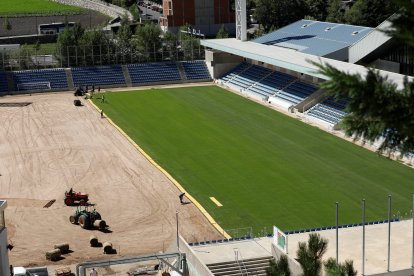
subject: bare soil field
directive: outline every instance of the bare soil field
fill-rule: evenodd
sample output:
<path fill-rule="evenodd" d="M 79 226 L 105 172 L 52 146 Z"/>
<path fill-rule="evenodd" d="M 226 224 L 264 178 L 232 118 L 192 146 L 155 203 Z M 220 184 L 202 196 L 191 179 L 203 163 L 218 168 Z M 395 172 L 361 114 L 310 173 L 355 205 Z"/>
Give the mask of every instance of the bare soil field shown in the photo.
<path fill-rule="evenodd" d="M 47 265 L 52 263 L 45 260 L 45 252 L 53 248 L 54 244 L 68 242 L 72 251 L 55 264 L 71 264 L 92 259 L 147 254 L 162 251 L 174 243 L 176 232 L 176 209 L 179 213 L 179 232 L 189 241 L 217 239 L 221 237 L 193 204 L 181 205 L 178 198 L 179 190 L 139 152 L 87 102 L 82 100 L 85 105 L 77 108 L 73 104 L 74 97 L 72 93 L 58 93 L 4 97 L 0 97 L 0 198 L 8 200 L 8 206 L 5 213 L 9 241 L 15 246 L 10 253 L 10 263 L 16 266 L 28 266 Z M 69 222 L 69 217 L 77 207 L 66 207 L 63 202 L 65 189 L 90 193 L 90 199 L 110 227 L 110 231 L 105 233 L 95 230 L 86 230 Z M 90 248 L 89 236 L 93 234 L 97 236 L 101 242 L 111 241 L 117 251 L 117 255 L 104 255 L 101 248 Z M 1 103 L 21 103 L 30 102 L 28 106 L 16 106 Z M 49 209 L 42 207 L 52 199 L 57 200 Z"/>

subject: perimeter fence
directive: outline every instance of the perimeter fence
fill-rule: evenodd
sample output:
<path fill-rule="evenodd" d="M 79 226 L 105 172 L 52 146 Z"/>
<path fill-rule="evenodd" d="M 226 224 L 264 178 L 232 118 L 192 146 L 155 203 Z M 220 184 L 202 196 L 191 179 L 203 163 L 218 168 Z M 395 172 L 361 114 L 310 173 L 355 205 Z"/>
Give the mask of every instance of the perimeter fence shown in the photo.
<path fill-rule="evenodd" d="M 56 46 L 56 44 L 26 47 L 21 47 L 20 49 L 4 51 L 0 52 L 0 70 L 12 71 L 51 68 L 63 68 L 89 66 L 109 65 L 116 64 L 125 64 L 144 63 L 166 61 L 175 61 L 198 60 L 205 58 L 205 54 L 204 47 L 200 45 L 199 40 L 191 40 L 187 42 L 182 40 L 180 43 L 165 45 L 146 45 L 137 49 L 130 47 L 118 47 L 113 44 L 106 44 L 89 46 L 70 46 L 62 48 Z"/>

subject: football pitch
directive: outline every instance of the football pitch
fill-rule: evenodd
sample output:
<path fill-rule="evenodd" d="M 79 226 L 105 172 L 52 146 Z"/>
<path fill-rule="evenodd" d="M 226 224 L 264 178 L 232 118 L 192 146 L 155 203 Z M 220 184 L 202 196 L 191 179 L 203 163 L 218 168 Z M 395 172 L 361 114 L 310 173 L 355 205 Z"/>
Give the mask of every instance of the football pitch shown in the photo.
<path fill-rule="evenodd" d="M 335 225 L 335 201 L 340 203 L 339 224 L 357 223 L 361 221 L 361 199 L 366 198 L 367 221 L 387 219 L 387 195 L 393 195 L 393 215 L 410 213 L 412 204 L 414 170 L 337 137 L 215 86 L 165 89 L 154 89 L 132 92 L 105 93 L 106 103 L 101 103 L 98 96 L 93 100 L 99 107 L 159 164 L 173 176 L 193 196 L 197 199 L 224 229 L 252 227 L 256 230 L 266 228 L 269 233 L 273 224 L 285 230 L 292 230 Z M 214 197 L 224 206 L 218 207 L 209 197 Z"/>
<path fill-rule="evenodd" d="M 35 15 L 44 13 L 48 15 L 55 14 L 59 15 L 68 14 L 80 13 L 84 9 L 77 7 L 73 6 L 65 5 L 49 0 L 0 0 L 0 15 L 5 15 L 16 16 L 23 15 L 24 13 L 31 14 Z"/>

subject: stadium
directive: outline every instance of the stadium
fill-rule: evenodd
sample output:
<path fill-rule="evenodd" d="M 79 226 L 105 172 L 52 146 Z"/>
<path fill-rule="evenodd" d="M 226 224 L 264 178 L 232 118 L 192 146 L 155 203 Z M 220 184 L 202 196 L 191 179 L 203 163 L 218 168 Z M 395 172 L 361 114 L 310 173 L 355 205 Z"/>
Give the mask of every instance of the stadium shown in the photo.
<path fill-rule="evenodd" d="M 364 275 L 412 275 L 413 156 L 400 158 L 397 152 L 385 157 L 376 153 L 380 143 L 368 144 L 359 143 L 346 136 L 341 128 L 341 121 L 346 115 L 346 102 L 327 97 L 318 85 L 327 79 L 313 63 L 328 64 L 342 71 L 365 76 L 368 69 L 363 64 L 375 66 L 381 75 L 402 89 L 408 71 L 389 58 L 396 47 L 392 39 L 381 31 L 391 25 L 387 20 L 376 28 L 303 19 L 251 41 L 246 40 L 246 20 L 242 1 L 236 1 L 236 38 L 204 39 L 187 54 L 178 49 L 176 55 L 154 52 L 146 57 L 119 56 L 101 48 L 91 48 L 90 56 L 83 52 L 68 49 L 65 59 L 50 63 L 32 58 L 2 54 L 0 77 L 0 114 L 2 125 L 0 132 L 0 247 L 1 275 L 10 275 L 10 266 L 34 268 L 31 273 L 43 267 L 58 274 L 62 267 L 68 267 L 77 275 L 85 275 L 96 267 L 100 275 L 139 275 L 138 271 L 154 265 L 173 275 L 265 275 L 271 259 L 286 253 L 294 276 L 303 273 L 295 257 L 298 242 L 306 241 L 309 233 L 319 233 L 330 241 L 326 256 L 353 260 L 356 268 Z M 87 231 L 83 220 L 70 221 L 82 211 L 83 205 L 100 212 L 99 222 Z M 72 190 L 87 198 L 76 207 L 65 206 Z M 44 259 L 62 244 L 71 246 L 53 261 Z M 90 58 L 98 62 L 94 65 L 81 66 Z M 362 245 L 362 231 L 365 227 L 368 234 Z M 26 66 L 37 63 L 38 68 L 26 70 Z M 100 241 L 100 246 L 91 246 L 94 239 Z"/>

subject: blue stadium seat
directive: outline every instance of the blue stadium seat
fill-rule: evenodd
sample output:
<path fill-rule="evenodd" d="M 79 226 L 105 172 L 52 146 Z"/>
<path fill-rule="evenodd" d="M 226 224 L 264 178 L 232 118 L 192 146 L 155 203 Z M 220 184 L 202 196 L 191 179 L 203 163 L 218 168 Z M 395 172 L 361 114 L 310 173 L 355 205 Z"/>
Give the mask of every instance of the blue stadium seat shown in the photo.
<path fill-rule="evenodd" d="M 68 87 L 66 76 L 64 69 L 43 69 L 39 70 L 32 70 L 16 71 L 12 72 L 15 90 L 20 91 L 44 90 L 57 89 L 67 89 Z"/>
<path fill-rule="evenodd" d="M 4 92 L 8 92 L 9 88 L 8 90 L 8 85 L 6 72 L 0 71 L 0 93 Z"/>
<path fill-rule="evenodd" d="M 187 61 L 181 62 L 182 66 L 183 66 L 186 77 L 189 80 L 211 80 L 211 77 L 206 64 L 205 61 L 201 60 L 198 60 L 194 61 Z"/>
<path fill-rule="evenodd" d="M 121 65 L 109 65 L 107 66 L 83 67 L 78 67 L 72 68 L 72 74 L 75 87 L 88 85 L 90 86 L 95 85 L 126 85 Z"/>
<path fill-rule="evenodd" d="M 149 63 L 135 64 L 131 64 L 127 65 L 130 77 L 133 84 L 144 84 L 160 82 L 180 81 L 181 77 L 176 63 L 169 61 L 167 62 Z"/>
<path fill-rule="evenodd" d="M 339 101 L 335 101 L 331 98 L 329 98 L 311 108 L 306 114 L 313 117 L 329 123 L 330 124 L 334 125 L 341 121 L 343 117 L 347 114 L 344 110 L 347 103 L 347 101 L 343 100 Z"/>

